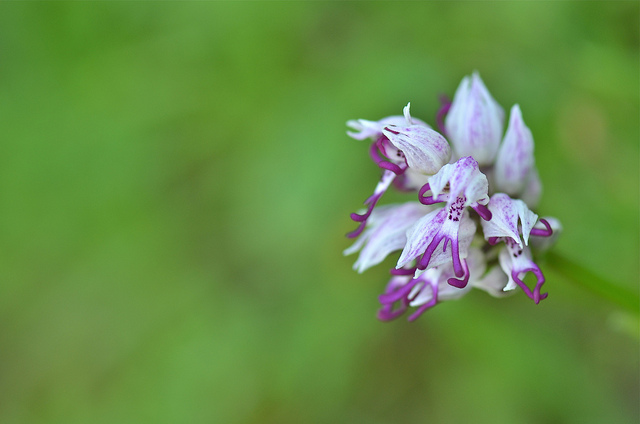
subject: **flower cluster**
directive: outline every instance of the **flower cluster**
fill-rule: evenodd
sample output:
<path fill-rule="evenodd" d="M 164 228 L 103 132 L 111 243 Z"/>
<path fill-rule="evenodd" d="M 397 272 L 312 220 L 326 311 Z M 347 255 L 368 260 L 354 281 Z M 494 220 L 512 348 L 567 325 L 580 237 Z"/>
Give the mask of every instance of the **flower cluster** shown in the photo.
<path fill-rule="evenodd" d="M 546 279 L 533 259 L 531 248 L 546 249 L 552 244 L 561 229 L 559 221 L 553 218 L 540 218 L 532 211 L 540 199 L 541 185 L 534 161 L 534 140 L 517 104 L 511 108 L 508 124 L 503 136 L 505 112 L 491 96 L 478 74 L 462 79 L 451 103 L 445 97 L 436 119 L 439 132 L 410 114 L 410 103 L 405 107 L 402 116 L 391 116 L 378 121 L 348 120 L 348 135 L 357 140 L 371 139 L 370 156 L 383 172 L 373 194 L 364 202 L 367 209 L 350 217 L 360 225 L 347 237 L 358 239 L 344 253 L 360 252 L 353 268 L 361 272 L 381 262 L 391 253 L 401 251 L 396 267 L 390 271 L 392 277 L 379 299 L 382 306 L 378 313 L 379 319 L 388 320 L 401 316 L 409 307 L 416 308 L 408 320 L 414 320 L 426 310 L 444 300 L 461 298 L 474 286 L 498 297 L 513 293 L 518 287 L 537 304 L 548 295 L 540 292 Z M 403 204 L 375 206 L 392 184 L 398 190 L 417 193 L 417 199 Z M 523 280 L 526 273 L 532 273 L 536 281 L 531 289 Z"/>

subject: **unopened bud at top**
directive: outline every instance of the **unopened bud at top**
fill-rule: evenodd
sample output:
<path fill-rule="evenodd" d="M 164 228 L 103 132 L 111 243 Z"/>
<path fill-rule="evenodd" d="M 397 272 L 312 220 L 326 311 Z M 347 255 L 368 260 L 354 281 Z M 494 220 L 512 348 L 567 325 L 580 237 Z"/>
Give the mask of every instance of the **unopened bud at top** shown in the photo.
<path fill-rule="evenodd" d="M 498 152 L 495 165 L 495 177 L 496 191 L 500 192 L 504 192 L 512 196 L 518 196 L 522 194 L 526 187 L 534 165 L 534 144 L 533 137 L 530 130 L 525 124 L 523 120 L 521 110 L 517 104 L 511 108 L 509 123 L 503 142 Z"/>
<path fill-rule="evenodd" d="M 456 92 L 449 112 L 445 121 L 446 134 L 452 144 L 457 157 L 472 156 L 480 166 L 489 165 L 493 162 L 500 144 L 504 120 L 504 112 L 502 108 L 492 97 L 482 81 L 478 73 L 474 73 L 471 77 L 465 77 L 460 84 Z"/>

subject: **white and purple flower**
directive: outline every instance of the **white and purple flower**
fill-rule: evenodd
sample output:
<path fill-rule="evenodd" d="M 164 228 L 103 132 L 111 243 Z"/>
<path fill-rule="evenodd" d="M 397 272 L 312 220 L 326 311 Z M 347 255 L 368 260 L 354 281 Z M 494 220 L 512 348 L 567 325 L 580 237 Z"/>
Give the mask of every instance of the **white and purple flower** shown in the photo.
<path fill-rule="evenodd" d="M 419 119 L 411 117 L 408 104 L 403 111 L 403 116 L 391 116 L 378 121 L 352 120 L 346 124 L 354 130 L 347 133 L 356 140 L 371 139 L 370 156 L 383 173 L 373 193 L 364 203 L 367 207 L 365 212 L 350 215 L 360 226 L 347 237 L 358 238 L 345 254 L 361 251 L 354 267 L 359 273 L 378 264 L 393 252 L 401 252 L 396 267 L 390 271 L 392 277 L 380 299 L 382 307 L 377 317 L 387 321 L 400 316 L 410 307 L 417 308 L 408 318 L 413 320 L 441 301 L 460 298 L 474 287 L 500 298 L 520 287 L 536 304 L 548 296 L 540 290 L 546 279 L 533 259 L 533 249 L 546 249 L 554 242 L 562 225 L 554 218 L 539 218 L 531 209 L 537 205 L 542 189 L 533 154 L 534 144 L 530 129 L 526 126 L 518 104 L 511 108 L 509 122 L 503 138 L 504 111 L 490 94 L 478 74 L 474 73 L 471 77 L 465 77 L 456 92 L 452 104 L 445 100 L 436 118 L 441 134 Z M 418 194 L 412 202 L 376 207 L 379 200 L 392 184 L 400 190 Z M 524 274 L 531 272 L 537 282 L 532 289 L 523 282 Z"/>
<path fill-rule="evenodd" d="M 400 176 L 400 188 L 405 190 L 413 188 L 406 183 L 416 181 L 416 175 L 433 175 L 451 158 L 451 151 L 445 138 L 422 121 L 411 117 L 410 112 L 410 103 L 403 109 L 404 117 L 396 116 L 387 117 L 379 121 L 357 120 L 348 121 L 346 124 L 358 132 L 347 132 L 351 137 L 358 140 L 369 138 L 373 140 L 369 151 L 372 159 L 383 171 L 382 176 L 373 193 L 364 203 L 368 209 L 362 214 L 351 213 L 352 220 L 360 223 L 359 227 L 347 236 L 353 239 L 361 234 L 365 227 L 368 219 L 378 201 L 396 179 Z"/>

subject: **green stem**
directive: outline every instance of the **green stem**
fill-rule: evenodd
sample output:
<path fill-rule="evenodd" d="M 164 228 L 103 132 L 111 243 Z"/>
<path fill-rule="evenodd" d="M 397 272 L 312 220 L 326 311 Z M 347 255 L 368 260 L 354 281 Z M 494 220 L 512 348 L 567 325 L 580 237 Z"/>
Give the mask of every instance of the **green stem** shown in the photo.
<path fill-rule="evenodd" d="M 575 284 L 586 288 L 595 294 L 608 300 L 626 309 L 635 314 L 640 314 L 640 299 L 637 294 L 625 288 L 620 285 L 609 281 L 597 275 L 580 265 L 555 252 L 547 252 L 544 258 L 546 263 L 557 273 Z"/>

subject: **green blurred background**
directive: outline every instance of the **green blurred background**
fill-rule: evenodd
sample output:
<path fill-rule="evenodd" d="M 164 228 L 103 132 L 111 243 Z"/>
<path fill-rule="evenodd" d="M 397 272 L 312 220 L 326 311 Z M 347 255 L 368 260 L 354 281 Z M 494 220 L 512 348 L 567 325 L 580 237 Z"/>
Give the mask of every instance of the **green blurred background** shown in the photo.
<path fill-rule="evenodd" d="M 522 294 L 498 301 L 479 291 L 431 310 L 414 323 L 376 321 L 377 297 L 386 283 L 392 260 L 361 275 L 350 269 L 355 258 L 340 254 L 350 243 L 343 235 L 355 227 L 348 217 L 370 193 L 380 174 L 367 156 L 367 144 L 345 136 L 347 118 L 377 119 L 398 112 L 411 100 L 413 115 L 433 123 L 440 93 L 452 95 L 462 77 L 478 69 L 493 95 L 507 109 L 518 102 L 536 140 L 536 157 L 545 191 L 538 213 L 560 217 L 566 229 L 555 251 L 637 297 L 638 287 L 639 2 L 482 3 L 354 2 L 124 3 L 7 3 L 0 5 L 0 247 L 0 423 L 636 423 L 638 418 L 638 316 L 587 287 L 599 282 L 565 277 L 546 264 L 548 299 L 537 307 Z"/>

